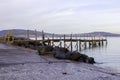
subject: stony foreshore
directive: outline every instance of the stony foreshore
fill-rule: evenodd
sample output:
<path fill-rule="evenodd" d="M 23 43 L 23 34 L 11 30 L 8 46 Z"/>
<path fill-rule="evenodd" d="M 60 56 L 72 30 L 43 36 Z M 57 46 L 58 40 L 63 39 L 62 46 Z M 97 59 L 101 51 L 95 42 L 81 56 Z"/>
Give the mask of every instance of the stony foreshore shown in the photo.
<path fill-rule="evenodd" d="M 34 50 L 17 47 L 9 45 L 1 44 L 0 45 L 0 80 L 120 80 L 120 74 L 108 69 L 104 69 L 99 67 L 97 67 L 91 64 L 89 64 L 78 62 L 67 60 L 59 60 L 54 58 L 50 56 L 39 56 L 37 50 Z"/>

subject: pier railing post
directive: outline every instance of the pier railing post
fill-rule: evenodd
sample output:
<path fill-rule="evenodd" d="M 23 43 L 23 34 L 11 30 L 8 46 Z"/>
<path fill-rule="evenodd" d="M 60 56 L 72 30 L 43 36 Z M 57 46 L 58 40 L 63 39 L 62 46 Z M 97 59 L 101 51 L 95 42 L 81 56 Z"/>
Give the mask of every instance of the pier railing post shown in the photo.
<path fill-rule="evenodd" d="M 27 30 L 27 40 L 29 40 L 29 30 Z"/>
<path fill-rule="evenodd" d="M 64 35 L 64 48 L 66 48 L 66 44 L 65 37 L 65 33 Z"/>
<path fill-rule="evenodd" d="M 103 38 L 102 36 L 102 41 L 101 39 L 102 47 L 104 45 Z"/>
<path fill-rule="evenodd" d="M 79 39 L 79 51 L 81 51 L 81 39 Z"/>
<path fill-rule="evenodd" d="M 77 38 L 77 33 L 76 36 L 76 45 L 75 45 L 77 52 L 78 50 L 78 42 L 79 40 Z"/>
<path fill-rule="evenodd" d="M 42 44 L 44 47 L 44 42 L 45 36 L 44 35 L 44 31 L 42 29 Z"/>
<path fill-rule="evenodd" d="M 51 42 L 49 38 L 48 39 L 48 45 L 51 46 Z"/>
<path fill-rule="evenodd" d="M 14 30 L 12 30 L 12 42 L 14 42 Z"/>
<path fill-rule="evenodd" d="M 10 41 L 10 30 L 8 30 L 7 39 L 8 44 Z"/>
<path fill-rule="evenodd" d="M 59 46 L 62 47 L 61 36 L 60 37 L 60 42 Z"/>
<path fill-rule="evenodd" d="M 35 28 L 35 39 L 37 42 L 37 32 Z"/>
<path fill-rule="evenodd" d="M 54 46 L 54 32 L 52 35 L 52 46 Z"/>
<path fill-rule="evenodd" d="M 71 52 L 73 50 L 72 39 L 72 33 L 70 36 L 70 40 L 71 48 Z"/>
<path fill-rule="evenodd" d="M 105 38 L 106 42 L 106 46 L 108 44 L 107 40 L 107 36 Z"/>

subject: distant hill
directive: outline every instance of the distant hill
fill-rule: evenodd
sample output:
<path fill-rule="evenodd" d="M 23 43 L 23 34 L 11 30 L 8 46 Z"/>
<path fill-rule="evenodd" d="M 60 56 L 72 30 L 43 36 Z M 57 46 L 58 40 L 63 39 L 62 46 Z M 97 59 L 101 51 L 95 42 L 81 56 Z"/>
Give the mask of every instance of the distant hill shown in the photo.
<path fill-rule="evenodd" d="M 107 32 L 89 32 L 91 33 L 86 33 L 80 34 L 80 36 L 84 36 L 88 37 L 91 36 L 100 36 L 113 37 L 120 37 L 120 34 L 118 34 Z"/>
<path fill-rule="evenodd" d="M 76 35 L 80 37 L 84 37 L 85 35 L 85 37 L 96 36 L 101 36 L 114 37 L 120 37 L 120 34 L 111 33 L 107 32 L 92 32 L 88 33 L 82 33 L 78 34 L 80 33 L 76 34 L 73 34 L 73 36 L 77 36 Z M 18 37 L 26 37 L 27 35 L 27 30 L 21 29 L 14 29 L 15 36 Z M 0 31 L 0 36 L 6 35 L 8 32 L 8 30 L 4 30 Z M 34 30 L 29 30 L 29 34 L 30 33 L 32 34 L 29 36 L 33 37 L 35 35 L 31 35 L 36 33 L 35 32 Z M 45 31 L 45 36 L 47 37 L 48 36 L 52 36 L 52 33 L 46 33 Z M 42 32 L 41 31 L 37 31 L 38 36 L 41 36 Z M 56 37 L 63 36 L 63 34 L 55 34 Z M 67 34 L 66 34 L 66 36 L 71 36 Z M 12 32 L 12 31 L 11 30 L 11 32 Z"/>
<path fill-rule="evenodd" d="M 28 30 L 20 29 L 13 29 L 14 33 L 16 37 L 26 37 L 27 35 Z M 8 32 L 8 30 L 2 30 L 1 32 L 0 30 L 0 36 L 6 35 Z M 33 37 L 34 37 L 35 31 L 36 30 L 29 30 L 30 36 Z M 38 31 L 37 32 L 38 37 L 41 36 L 42 32 Z M 47 33 L 44 34 L 47 36 L 49 36 L 53 34 Z M 10 34 L 12 34 L 12 30 L 9 30 L 10 32 Z"/>

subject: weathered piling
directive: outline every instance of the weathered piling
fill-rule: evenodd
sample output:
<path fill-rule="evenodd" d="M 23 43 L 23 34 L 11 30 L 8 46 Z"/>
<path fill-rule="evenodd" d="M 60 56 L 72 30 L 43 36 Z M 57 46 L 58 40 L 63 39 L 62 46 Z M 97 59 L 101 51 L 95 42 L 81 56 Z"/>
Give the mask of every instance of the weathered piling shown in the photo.
<path fill-rule="evenodd" d="M 8 30 L 7 38 L 8 44 L 10 41 L 10 30 Z"/>
<path fill-rule="evenodd" d="M 73 43 L 72 38 L 72 33 L 70 36 L 70 43 L 71 51 L 73 51 L 73 44 L 72 41 Z"/>
<path fill-rule="evenodd" d="M 81 42 L 79 38 L 79 51 L 81 51 Z"/>
<path fill-rule="evenodd" d="M 12 42 L 14 42 L 14 30 L 12 30 Z"/>
<path fill-rule="evenodd" d="M 75 44 L 75 48 L 77 52 L 78 50 L 78 45 L 79 47 L 78 43 L 77 34 L 75 36 L 76 41 Z"/>
<path fill-rule="evenodd" d="M 29 30 L 27 30 L 27 40 L 29 40 Z"/>
<path fill-rule="evenodd" d="M 82 49 L 93 48 L 99 46 L 99 47 L 104 45 L 105 43 L 107 46 L 107 39 L 102 37 L 102 38 L 97 39 L 97 38 L 94 37 L 96 36 L 92 36 L 92 39 L 84 38 L 86 37 L 85 35 L 83 39 L 81 38 L 77 38 L 77 34 L 76 36 L 73 36 L 73 34 L 70 34 L 69 38 L 70 37 L 69 39 L 67 34 L 66 36 L 64 33 L 64 35 L 60 35 L 60 38 L 56 38 L 54 34 L 52 34 L 52 38 L 44 38 L 46 37 L 44 33 L 44 31 L 42 31 L 41 37 L 43 38 L 40 40 L 37 39 L 37 33 L 36 29 L 34 33 L 35 37 L 35 40 L 30 40 L 30 36 L 31 34 L 29 30 L 27 30 L 27 38 L 25 39 L 16 40 L 18 39 L 15 40 L 14 35 L 16 33 L 12 32 L 12 39 L 11 37 L 12 41 L 14 41 L 21 42 L 26 44 L 29 43 L 33 42 L 37 44 L 36 45 L 40 43 L 44 46 L 44 45 L 48 44 L 47 45 L 55 47 L 55 46 L 62 47 L 69 49 L 71 51 L 75 51 L 73 50 L 79 51 L 77 50 L 81 51 Z M 6 37 L 7 42 L 10 42 L 10 38 L 11 34 L 10 36 L 10 31 L 8 31 L 7 38 Z M 73 46 L 74 45 L 76 46 Z"/>
<path fill-rule="evenodd" d="M 61 37 L 60 35 L 60 41 L 59 46 L 61 49 L 62 46 Z"/>
<path fill-rule="evenodd" d="M 52 35 L 52 46 L 54 46 L 54 32 Z"/>
<path fill-rule="evenodd" d="M 65 37 L 65 33 L 64 36 L 64 40 L 63 38 L 64 44 L 64 48 L 66 48 L 66 44 Z"/>
<path fill-rule="evenodd" d="M 35 28 L 35 39 L 37 42 L 37 32 Z"/>
<path fill-rule="evenodd" d="M 42 31 L 42 44 L 44 47 L 45 38 L 44 31 Z"/>

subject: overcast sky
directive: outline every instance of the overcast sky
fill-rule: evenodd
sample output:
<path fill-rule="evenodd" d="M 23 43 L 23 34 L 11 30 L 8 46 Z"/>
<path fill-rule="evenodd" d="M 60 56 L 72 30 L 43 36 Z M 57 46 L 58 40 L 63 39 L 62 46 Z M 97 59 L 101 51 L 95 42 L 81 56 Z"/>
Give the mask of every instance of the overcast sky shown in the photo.
<path fill-rule="evenodd" d="M 105 31 L 109 32 L 120 33 L 120 0 L 0 0 L 0 30 L 9 29 L 29 29 L 33 30 L 37 29 L 39 31 L 44 30 L 45 32 L 64 33 L 80 33 L 96 31 Z"/>

